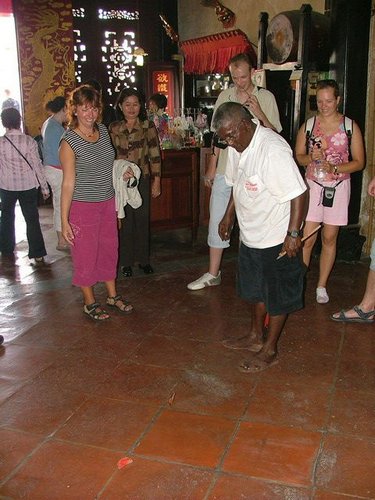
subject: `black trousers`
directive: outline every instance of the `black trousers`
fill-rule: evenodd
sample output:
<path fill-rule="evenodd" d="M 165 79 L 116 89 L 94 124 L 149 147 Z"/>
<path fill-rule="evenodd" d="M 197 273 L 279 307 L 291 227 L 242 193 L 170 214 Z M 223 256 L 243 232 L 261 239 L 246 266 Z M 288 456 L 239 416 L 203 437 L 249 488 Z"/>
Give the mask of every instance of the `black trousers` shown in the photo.
<path fill-rule="evenodd" d="M 122 226 L 120 230 L 120 249 L 119 253 L 120 259 L 120 266 L 132 266 L 136 261 L 143 265 L 149 264 L 150 256 L 150 186 L 151 188 L 150 176 L 141 176 L 138 187 L 142 200 L 142 204 L 139 208 L 134 209 L 129 205 L 125 205 L 125 219 L 122 220 Z"/>
<path fill-rule="evenodd" d="M 26 233 L 29 247 L 28 258 L 44 257 L 47 254 L 41 229 L 39 219 L 39 214 L 37 205 L 38 193 L 37 188 L 24 191 L 11 191 L 0 189 L 0 194 L 2 206 L 0 224 L 0 252 L 8 256 L 14 252 L 16 242 L 15 235 L 15 206 L 18 199 L 26 224 Z"/>

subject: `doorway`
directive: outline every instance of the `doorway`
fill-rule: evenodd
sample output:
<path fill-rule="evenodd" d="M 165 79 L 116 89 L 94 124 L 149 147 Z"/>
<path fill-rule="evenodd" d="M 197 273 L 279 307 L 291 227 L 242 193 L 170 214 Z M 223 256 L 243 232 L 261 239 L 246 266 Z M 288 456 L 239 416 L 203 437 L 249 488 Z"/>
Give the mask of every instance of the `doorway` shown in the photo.
<path fill-rule="evenodd" d="M 0 92 L 1 109 L 4 101 L 9 98 L 16 100 L 20 107 L 20 111 L 22 115 L 22 102 L 20 88 L 20 86 L 17 43 L 15 26 L 15 22 L 13 14 L 9 12 L 5 14 L 0 12 L 0 32 L 2 35 L 2 42 L 0 45 L 0 59 L 1 63 L 0 70 L 1 75 L 0 79 L 1 83 Z M 3 135 L 5 132 L 0 121 L 0 135 Z"/>

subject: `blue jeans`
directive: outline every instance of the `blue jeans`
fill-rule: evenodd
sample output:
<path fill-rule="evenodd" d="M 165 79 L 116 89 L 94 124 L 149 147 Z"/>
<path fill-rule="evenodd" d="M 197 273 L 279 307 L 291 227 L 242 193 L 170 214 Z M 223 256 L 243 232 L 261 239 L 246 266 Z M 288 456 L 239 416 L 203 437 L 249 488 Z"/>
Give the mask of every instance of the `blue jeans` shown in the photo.
<path fill-rule="evenodd" d="M 225 175 L 221 174 L 216 174 L 214 180 L 211 193 L 210 202 L 210 208 L 209 229 L 207 242 L 209 247 L 214 248 L 219 248 L 224 249 L 230 247 L 230 240 L 223 240 L 219 237 L 218 227 L 225 213 L 230 198 L 232 187 L 227 185 L 225 179 Z"/>
<path fill-rule="evenodd" d="M 37 188 L 24 191 L 11 191 L 0 189 L 0 195 L 2 207 L 1 211 L 0 228 L 0 252 L 5 255 L 13 254 L 15 246 L 15 206 L 18 199 L 26 224 L 26 231 L 29 248 L 28 258 L 36 258 L 46 256 L 46 250 L 39 220 L 39 214 L 37 205 L 38 193 Z"/>

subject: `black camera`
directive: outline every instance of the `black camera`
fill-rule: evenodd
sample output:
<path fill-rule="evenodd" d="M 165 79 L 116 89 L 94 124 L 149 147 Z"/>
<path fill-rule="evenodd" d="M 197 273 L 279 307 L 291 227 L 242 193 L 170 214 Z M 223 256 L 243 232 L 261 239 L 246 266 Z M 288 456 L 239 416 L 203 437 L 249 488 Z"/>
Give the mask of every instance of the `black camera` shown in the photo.
<path fill-rule="evenodd" d="M 335 187 L 325 186 L 323 189 L 323 194 L 322 205 L 325 207 L 332 207 L 333 205 L 336 188 Z"/>

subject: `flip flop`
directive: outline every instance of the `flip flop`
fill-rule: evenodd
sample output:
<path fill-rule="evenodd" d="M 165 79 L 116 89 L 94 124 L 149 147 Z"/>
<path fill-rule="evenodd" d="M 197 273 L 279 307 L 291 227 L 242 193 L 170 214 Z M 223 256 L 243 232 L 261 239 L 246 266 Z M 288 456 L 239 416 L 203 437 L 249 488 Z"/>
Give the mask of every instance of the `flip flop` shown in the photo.
<path fill-rule="evenodd" d="M 254 359 L 248 361 L 244 361 L 239 365 L 238 369 L 243 373 L 258 373 L 267 369 L 274 365 L 275 365 L 279 362 L 278 359 L 274 359 L 274 360 L 268 363 L 258 358 L 254 358 Z"/>
<path fill-rule="evenodd" d="M 374 322 L 375 314 L 375 310 L 367 312 L 362 311 L 362 309 L 358 306 L 354 306 L 353 309 L 357 314 L 359 316 L 354 318 L 346 316 L 347 311 L 343 310 L 339 312 L 337 317 L 331 315 L 330 317 L 333 321 L 351 323 L 365 323 L 370 324 Z"/>

